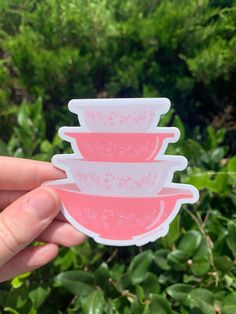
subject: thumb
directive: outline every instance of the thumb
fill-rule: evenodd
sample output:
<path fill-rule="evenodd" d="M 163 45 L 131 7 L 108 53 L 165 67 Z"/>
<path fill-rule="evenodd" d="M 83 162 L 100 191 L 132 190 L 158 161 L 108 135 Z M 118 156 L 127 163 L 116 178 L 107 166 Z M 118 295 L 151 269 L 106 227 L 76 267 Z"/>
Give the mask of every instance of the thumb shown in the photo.
<path fill-rule="evenodd" d="M 40 187 L 24 195 L 5 209 L 0 215 L 0 267 L 4 265 L 9 260 L 25 247 L 33 241 L 51 222 L 58 213 L 60 206 L 60 202 L 59 198 L 55 192 L 49 188 Z"/>

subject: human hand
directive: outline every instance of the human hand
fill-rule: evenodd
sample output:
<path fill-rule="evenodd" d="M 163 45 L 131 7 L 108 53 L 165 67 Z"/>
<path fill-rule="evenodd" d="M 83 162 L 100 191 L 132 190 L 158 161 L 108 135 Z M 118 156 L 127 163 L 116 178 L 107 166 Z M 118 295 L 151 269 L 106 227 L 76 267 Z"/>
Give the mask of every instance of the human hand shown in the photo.
<path fill-rule="evenodd" d="M 44 181 L 64 178 L 65 174 L 61 171 L 53 167 L 50 163 L 17 158 L 4 157 L 0 157 L 0 282 L 7 280 L 22 273 L 31 271 L 44 265 L 56 257 L 58 253 L 59 245 L 68 246 L 78 245 L 85 240 L 85 236 L 73 228 L 63 217 L 59 212 L 60 208 L 60 200 L 57 194 L 51 188 L 43 187 L 39 187 Z M 34 241 L 38 241 L 48 243 L 40 246 L 26 247 Z"/>

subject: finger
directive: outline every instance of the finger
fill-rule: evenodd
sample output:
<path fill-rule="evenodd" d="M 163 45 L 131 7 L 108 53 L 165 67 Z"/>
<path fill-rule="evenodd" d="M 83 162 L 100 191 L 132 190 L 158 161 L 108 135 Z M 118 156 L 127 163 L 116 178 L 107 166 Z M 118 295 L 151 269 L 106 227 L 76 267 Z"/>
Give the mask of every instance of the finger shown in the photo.
<path fill-rule="evenodd" d="M 47 229 L 45 229 L 43 233 L 37 238 L 37 241 L 54 243 L 68 247 L 74 246 L 80 244 L 86 240 L 86 236 L 78 231 L 72 226 L 68 223 L 63 222 L 54 220 Z"/>
<path fill-rule="evenodd" d="M 26 190 L 28 191 L 40 186 L 44 181 L 51 180 L 60 179 L 65 178 L 65 173 L 62 171 L 54 167 L 51 163 L 47 162 L 30 160 L 18 158 L 4 157 L 0 157 L 0 190 Z"/>
<path fill-rule="evenodd" d="M 40 246 L 27 248 L 22 251 L 15 256 L 0 269 L 0 282 L 2 282 L 10 279 L 23 273 L 32 271 L 46 264 L 56 257 L 58 253 L 58 246 L 55 244 L 47 244 Z"/>
<path fill-rule="evenodd" d="M 0 212 L 3 208 L 4 209 L 19 198 L 19 197 L 23 196 L 26 192 L 27 191 L 0 191 Z"/>
<path fill-rule="evenodd" d="M 56 193 L 49 188 L 41 187 L 26 194 L 6 208 L 0 215 L 0 267 L 35 239 L 42 231 L 46 229 L 59 212 L 60 205 L 60 201 Z"/>
<path fill-rule="evenodd" d="M 0 212 L 8 206 L 15 201 L 20 197 L 27 193 L 29 191 L 0 191 Z M 62 221 L 67 222 L 66 218 L 64 216 L 60 211 L 59 213 L 55 219 L 59 221 Z"/>

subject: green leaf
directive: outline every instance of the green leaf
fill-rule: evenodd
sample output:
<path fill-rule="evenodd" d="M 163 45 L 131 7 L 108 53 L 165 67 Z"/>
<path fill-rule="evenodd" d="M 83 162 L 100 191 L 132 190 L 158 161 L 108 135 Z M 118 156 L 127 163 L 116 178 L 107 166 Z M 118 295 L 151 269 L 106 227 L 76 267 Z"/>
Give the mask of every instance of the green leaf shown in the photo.
<path fill-rule="evenodd" d="M 133 301 L 131 305 L 131 309 L 132 313 L 143 313 L 144 309 L 144 304 L 139 302 L 140 301 L 137 300 Z"/>
<path fill-rule="evenodd" d="M 214 149 L 211 155 L 211 161 L 215 163 L 219 163 L 224 156 L 225 154 L 225 149 L 222 147 L 216 147 L 218 148 Z"/>
<path fill-rule="evenodd" d="M 216 174 L 215 178 L 208 179 L 207 183 L 209 190 L 210 190 L 216 193 L 222 193 L 228 190 L 228 179 L 229 179 L 228 175 L 229 174 L 224 171 L 223 171 Z"/>
<path fill-rule="evenodd" d="M 22 286 L 18 288 L 11 291 L 12 292 L 8 294 L 6 299 L 4 303 L 4 305 L 9 307 L 13 307 L 17 309 L 23 308 L 26 305 L 27 301 L 27 297 L 28 291 L 26 285 L 22 285 Z"/>
<path fill-rule="evenodd" d="M 153 294 L 150 299 L 149 312 L 151 314 L 173 314 L 171 307 L 169 303 L 165 297 L 163 296 Z"/>
<path fill-rule="evenodd" d="M 32 123 L 29 117 L 30 113 L 29 104 L 23 103 L 22 103 L 19 109 L 18 115 L 17 116 L 17 120 L 19 124 L 22 128 L 28 132 L 29 132 L 32 126 Z"/>
<path fill-rule="evenodd" d="M 180 241 L 178 245 L 178 249 L 183 251 L 184 252 L 190 257 L 194 256 L 193 255 L 199 247 L 201 242 L 202 236 L 200 232 L 193 230 L 189 230 Z"/>
<path fill-rule="evenodd" d="M 203 148 L 200 144 L 200 143 L 192 139 L 188 139 L 185 141 L 185 145 L 183 147 L 184 155 L 188 158 L 195 161 L 198 165 L 199 158 L 199 154 L 205 154 L 205 152 Z"/>
<path fill-rule="evenodd" d="M 14 309 L 10 307 L 5 307 L 4 310 L 6 312 L 14 314 L 20 314 L 20 312 L 19 312 Z"/>
<path fill-rule="evenodd" d="M 236 156 L 233 157 L 229 159 L 231 160 L 228 161 L 227 168 L 229 174 L 235 181 L 236 179 Z"/>
<path fill-rule="evenodd" d="M 171 108 L 168 113 L 164 114 L 166 115 L 161 115 L 161 118 L 158 124 L 158 127 L 161 127 L 168 126 L 168 125 L 170 122 L 174 114 L 175 110 L 172 108 Z"/>
<path fill-rule="evenodd" d="M 170 269 L 170 265 L 168 264 L 167 255 L 168 255 L 170 251 L 166 249 L 160 249 L 155 252 L 155 258 L 154 260 L 156 264 L 161 270 L 165 270 L 165 271 Z"/>
<path fill-rule="evenodd" d="M 32 305 L 33 306 L 29 309 L 28 314 L 38 314 L 38 312 L 34 306 Z"/>
<path fill-rule="evenodd" d="M 152 293 L 156 294 L 160 292 L 160 285 L 158 279 L 158 278 L 155 274 L 148 272 L 145 276 L 143 282 L 141 284 L 142 287 L 146 297 L 147 297 Z"/>
<path fill-rule="evenodd" d="M 49 288 L 45 288 L 38 286 L 40 287 L 38 287 L 34 289 L 29 292 L 29 297 L 31 300 L 35 308 L 38 309 L 44 302 L 50 293 L 51 289 L 48 287 Z"/>
<path fill-rule="evenodd" d="M 132 277 L 131 279 L 132 275 L 130 273 L 126 273 L 124 274 L 120 277 L 119 282 L 121 289 L 123 289 L 123 290 L 131 286 L 132 286 Z"/>
<path fill-rule="evenodd" d="M 42 118 L 42 114 L 43 108 L 42 99 L 41 97 L 37 99 L 37 100 L 31 108 L 31 111 L 32 117 L 34 121 L 41 120 Z"/>
<path fill-rule="evenodd" d="M 51 151 L 52 150 L 52 146 L 50 142 L 47 140 L 45 140 L 41 143 L 40 148 L 43 153 L 47 153 Z"/>
<path fill-rule="evenodd" d="M 217 300 L 224 300 L 222 299 L 226 296 L 227 292 L 224 290 L 220 290 L 216 292 L 215 291 L 214 295 Z"/>
<path fill-rule="evenodd" d="M 209 149 L 214 148 L 217 146 L 217 142 L 216 133 L 213 127 L 212 126 L 208 126 L 207 129 L 207 131 L 209 139 L 209 147 L 208 147 Z"/>
<path fill-rule="evenodd" d="M 206 256 L 202 255 L 200 255 L 193 258 L 192 263 L 190 266 L 192 273 L 197 276 L 202 276 L 208 272 L 210 268 L 210 263 L 209 258 L 206 254 Z"/>
<path fill-rule="evenodd" d="M 189 175 L 185 178 L 184 183 L 190 184 L 194 185 L 197 189 L 201 189 L 208 188 L 208 182 L 209 176 L 207 172 L 202 171 L 202 169 L 197 169 L 199 168 L 195 169 L 194 170 L 190 175 Z"/>
<path fill-rule="evenodd" d="M 79 310 L 81 310 L 81 297 L 74 297 L 74 298 L 71 303 L 70 307 L 67 308 L 67 314 L 70 314 L 79 313 Z"/>
<path fill-rule="evenodd" d="M 8 148 L 6 143 L 0 138 L 0 155 L 3 156 L 8 156 L 9 154 Z"/>
<path fill-rule="evenodd" d="M 183 277 L 183 283 L 188 284 L 190 283 L 194 284 L 198 284 L 200 282 L 199 278 L 193 275 L 184 274 Z"/>
<path fill-rule="evenodd" d="M 230 274 L 225 274 L 224 279 L 223 277 L 224 281 L 224 285 L 226 288 L 230 288 L 234 282 L 234 277 Z"/>
<path fill-rule="evenodd" d="M 97 284 L 105 287 L 107 284 L 111 285 L 108 282 L 109 277 L 110 279 L 110 274 L 108 266 L 104 261 L 97 269 L 95 272 L 95 278 L 96 284 Z"/>
<path fill-rule="evenodd" d="M 174 278 L 176 274 L 175 275 L 174 270 L 167 272 L 163 272 L 158 278 L 159 283 L 163 286 L 169 285 L 174 283 L 175 282 Z"/>
<path fill-rule="evenodd" d="M 16 289 L 17 288 L 21 287 L 24 283 L 24 280 L 30 276 L 31 274 L 31 272 L 26 272 L 28 273 L 24 273 L 12 279 L 11 282 L 12 287 Z"/>
<path fill-rule="evenodd" d="M 184 125 L 182 121 L 178 115 L 175 115 L 173 123 L 173 125 L 177 127 L 180 131 L 181 136 L 180 137 L 179 143 L 182 143 L 184 141 L 185 137 L 185 129 Z"/>
<path fill-rule="evenodd" d="M 162 240 L 165 246 L 165 247 L 169 247 L 176 241 L 177 241 L 180 235 L 180 215 L 178 215 L 171 224 L 170 223 L 169 230 L 167 236 L 163 237 Z"/>
<path fill-rule="evenodd" d="M 221 311 L 222 309 L 222 314 L 231 314 L 236 313 L 236 293 L 234 293 L 236 292 L 232 293 L 225 297 L 222 302 L 222 306 Z"/>
<path fill-rule="evenodd" d="M 227 225 L 228 233 L 228 234 L 226 238 L 226 242 L 234 257 L 235 259 L 236 257 L 236 224 L 230 221 L 229 221 Z"/>
<path fill-rule="evenodd" d="M 167 257 L 169 264 L 173 269 L 177 271 L 182 270 L 184 270 L 186 268 L 188 257 L 184 251 L 179 250 L 175 250 L 175 251 L 170 252 Z"/>
<path fill-rule="evenodd" d="M 111 268 L 110 273 L 110 277 L 114 280 L 116 281 L 121 279 L 121 278 L 124 273 L 125 269 L 125 265 L 123 263 L 121 264 L 118 263 L 114 264 Z"/>
<path fill-rule="evenodd" d="M 207 244 L 205 239 L 202 239 L 200 246 L 196 253 L 193 257 L 192 262 L 190 266 L 190 268 L 193 274 L 197 276 L 202 276 L 209 271 L 210 267 L 210 262 L 208 248 Z"/>
<path fill-rule="evenodd" d="M 86 314 L 102 314 L 104 309 L 104 304 L 105 304 L 103 292 L 100 289 L 99 291 L 95 291 L 85 298 L 82 299 L 82 303 L 83 313 Z"/>
<path fill-rule="evenodd" d="M 191 285 L 179 283 L 180 284 L 176 284 L 169 286 L 166 290 L 167 294 L 173 298 L 174 300 L 178 301 L 183 304 L 186 304 L 186 300 L 187 296 L 193 289 L 193 288 Z"/>
<path fill-rule="evenodd" d="M 215 314 L 214 304 L 215 300 L 214 296 L 209 290 L 200 288 L 196 288 L 198 289 L 195 289 L 188 294 L 186 301 L 192 309 L 194 308 L 201 309 L 202 313 L 207 314 Z"/>
<path fill-rule="evenodd" d="M 106 310 L 106 314 L 114 314 L 114 309 L 112 300 L 110 299 L 111 300 L 107 300 L 106 303 L 106 308 L 105 306 Z"/>
<path fill-rule="evenodd" d="M 139 285 L 136 285 L 135 290 L 136 290 L 136 294 L 138 302 L 143 302 L 143 300 L 145 297 L 145 295 L 143 287 Z"/>
<path fill-rule="evenodd" d="M 62 286 L 69 290 L 72 294 L 80 296 L 85 296 L 93 292 L 94 288 L 90 285 L 92 285 L 94 281 L 94 277 L 92 275 L 82 271 L 69 271 L 67 272 L 61 273 L 55 277 L 55 282 L 57 286 Z"/>
<path fill-rule="evenodd" d="M 140 283 L 144 280 L 146 273 L 148 270 L 151 264 L 154 259 L 154 256 L 152 252 L 153 251 L 147 250 L 134 257 L 128 269 L 128 272 L 130 275 L 131 276 L 133 285 L 139 284 Z"/>
<path fill-rule="evenodd" d="M 221 144 L 225 138 L 225 137 L 227 133 L 227 129 L 222 128 L 218 130 L 217 129 L 216 136 L 217 144 Z"/>
<path fill-rule="evenodd" d="M 221 271 L 226 272 L 230 271 L 233 266 L 234 266 L 233 262 L 229 257 L 225 255 L 226 256 L 222 256 L 216 257 L 214 259 L 214 263 L 217 269 Z"/>

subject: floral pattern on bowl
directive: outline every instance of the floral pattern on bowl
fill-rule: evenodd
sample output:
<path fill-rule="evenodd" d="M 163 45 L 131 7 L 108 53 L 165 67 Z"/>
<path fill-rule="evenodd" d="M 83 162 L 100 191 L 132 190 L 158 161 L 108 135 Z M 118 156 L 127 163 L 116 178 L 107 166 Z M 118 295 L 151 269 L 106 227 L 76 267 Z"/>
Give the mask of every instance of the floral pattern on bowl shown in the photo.
<path fill-rule="evenodd" d="M 174 172 L 178 170 L 183 170 L 187 164 L 187 160 L 181 156 L 166 156 L 164 160 L 160 160 L 151 162 L 133 163 L 102 162 L 88 161 L 78 159 L 73 154 L 70 159 L 67 155 L 66 159 L 58 155 L 53 157 L 53 164 L 66 171 L 68 178 L 74 181 L 82 192 L 91 194 L 114 195 L 130 195 L 134 196 L 147 195 L 155 195 L 160 191 L 163 186 L 172 180 Z"/>
<path fill-rule="evenodd" d="M 89 161 L 133 162 L 153 161 L 155 159 L 163 155 L 167 147 L 170 142 L 176 142 L 179 138 L 180 134 L 178 128 L 157 128 L 155 132 L 151 133 L 97 133 L 83 132 L 80 127 L 64 127 L 59 130 L 60 137 L 71 143 L 73 151 L 80 156 Z"/>
<path fill-rule="evenodd" d="M 94 237 L 96 241 L 104 244 L 117 245 L 129 245 L 133 244 L 140 245 L 153 241 L 157 238 L 166 234 L 169 224 L 175 217 L 183 203 L 192 203 L 196 201 L 198 191 L 190 185 L 174 184 L 169 187 L 163 188 L 159 194 L 153 197 L 113 197 L 96 195 L 92 195 L 81 193 L 76 185 L 65 180 L 59 180 L 49 183 L 57 192 L 62 200 L 63 208 L 62 210 L 66 218 L 78 229 L 88 235 Z"/>
<path fill-rule="evenodd" d="M 123 98 L 117 98 L 115 99 L 95 99 L 85 100 L 87 99 L 79 100 L 75 99 L 70 101 L 68 106 L 70 111 L 77 114 L 81 126 L 86 128 L 90 131 L 95 132 L 136 132 L 140 133 L 145 132 L 152 128 L 156 127 L 157 123 L 159 122 L 160 116 L 168 111 L 170 107 L 170 101 L 166 98 L 131 98 L 127 99 Z"/>

